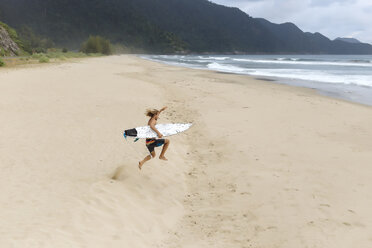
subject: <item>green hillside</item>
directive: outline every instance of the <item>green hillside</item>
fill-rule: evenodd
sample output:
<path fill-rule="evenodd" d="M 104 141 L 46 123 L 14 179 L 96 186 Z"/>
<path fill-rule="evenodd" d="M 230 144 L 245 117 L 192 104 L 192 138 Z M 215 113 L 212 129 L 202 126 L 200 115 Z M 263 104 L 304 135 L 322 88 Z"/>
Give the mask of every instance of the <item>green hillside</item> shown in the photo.
<path fill-rule="evenodd" d="M 207 53 L 297 53 L 366 54 L 372 54 L 372 46 L 368 44 L 346 42 L 339 40 L 333 41 L 318 33 L 305 33 L 293 24 L 275 24 L 263 19 L 253 18 L 238 9 L 218 5 L 205 0 L 0 0 L 0 19 L 15 27 L 21 36 L 28 40 L 32 37 L 38 37 L 39 43 L 43 41 L 45 46 L 52 43 L 57 46 L 72 49 L 79 49 L 82 43 L 90 36 L 100 35 L 114 44 L 120 44 L 136 52 L 165 53 L 186 52 Z"/>

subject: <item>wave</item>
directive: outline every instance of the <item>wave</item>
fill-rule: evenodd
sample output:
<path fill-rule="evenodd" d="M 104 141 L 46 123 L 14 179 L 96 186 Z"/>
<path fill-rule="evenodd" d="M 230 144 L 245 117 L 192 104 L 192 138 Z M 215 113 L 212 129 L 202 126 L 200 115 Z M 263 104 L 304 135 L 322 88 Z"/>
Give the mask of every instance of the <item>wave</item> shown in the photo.
<path fill-rule="evenodd" d="M 207 65 L 208 69 L 224 72 L 252 75 L 255 76 L 260 76 L 278 78 L 298 79 L 299 80 L 311 81 L 328 83 L 345 84 L 349 85 L 352 84 L 361 86 L 372 87 L 372 81 L 370 76 L 366 75 L 341 75 L 333 74 L 321 71 L 308 70 L 304 69 L 249 69 L 231 65 L 221 64 L 214 62 Z"/>
<path fill-rule="evenodd" d="M 288 58 L 282 57 L 270 59 L 257 59 L 237 58 L 225 56 L 195 56 L 173 55 L 156 55 L 152 58 L 157 58 L 161 60 L 181 61 L 191 63 L 199 62 L 200 63 L 220 61 L 226 61 L 230 60 L 238 62 L 245 62 L 251 64 L 257 63 L 258 64 L 267 64 L 297 65 L 322 66 L 340 66 L 344 67 L 348 66 L 353 67 L 372 67 L 372 61 L 367 59 L 359 59 L 344 61 L 330 61 L 313 59 L 305 58 Z"/>
<path fill-rule="evenodd" d="M 239 62 L 260 63 L 263 64 L 281 64 L 302 65 L 324 65 L 339 66 L 343 66 L 364 67 L 372 67 L 372 63 L 368 62 L 334 62 L 330 61 L 310 60 L 299 59 L 295 60 L 293 59 L 273 60 L 267 60 L 247 59 L 234 58 L 231 60 Z"/>
<path fill-rule="evenodd" d="M 350 60 L 350 62 L 357 63 L 372 63 L 372 61 L 370 60 Z"/>
<path fill-rule="evenodd" d="M 273 60 L 284 61 L 298 61 L 302 59 L 296 58 L 277 58 Z"/>
<path fill-rule="evenodd" d="M 340 60 L 336 62 L 332 61 L 319 61 L 321 60 L 310 61 L 311 58 L 306 61 L 300 61 L 300 58 L 274 58 L 270 60 L 265 58 L 259 59 L 229 57 L 199 56 L 179 56 L 159 55 L 157 56 L 145 56 L 145 58 L 173 65 L 199 69 L 208 69 L 216 71 L 265 77 L 272 78 L 290 79 L 334 84 L 355 85 L 366 87 L 372 87 L 372 78 L 370 70 L 362 70 L 356 67 L 342 67 L 329 69 L 315 68 L 310 66 L 306 68 L 297 69 L 285 68 L 278 68 L 274 65 L 270 65 L 270 63 L 277 63 L 287 64 L 302 63 L 308 65 L 328 65 L 332 64 L 345 66 L 359 64 L 372 66 L 371 60 L 363 59 L 357 59 L 353 62 L 347 58 L 342 61 Z M 262 63 L 262 68 L 256 68 L 258 63 Z M 234 63 L 234 61 L 246 63 Z M 218 57 L 218 60 L 213 59 Z M 256 63 L 255 65 L 250 63 Z"/>
<path fill-rule="evenodd" d="M 208 68 L 213 70 L 225 72 L 238 73 L 242 73 L 247 72 L 247 69 L 242 68 L 237 66 L 230 65 L 226 65 L 220 64 L 216 62 L 214 62 L 207 65 Z"/>
<path fill-rule="evenodd" d="M 151 61 L 158 62 L 166 64 L 175 66 L 179 66 L 196 69 L 205 69 L 205 66 L 200 65 L 196 64 L 193 64 L 188 61 L 188 63 L 180 62 L 181 61 L 186 61 L 181 59 L 177 61 L 173 60 L 165 60 L 163 54 L 161 58 L 159 55 L 155 56 L 144 55 L 140 55 L 140 57 Z"/>
<path fill-rule="evenodd" d="M 199 59 L 206 60 L 220 60 L 220 61 L 229 59 L 231 57 L 223 57 L 217 56 L 219 57 L 214 56 L 210 56 L 206 57 L 202 56 L 198 56 Z"/>
<path fill-rule="evenodd" d="M 372 81 L 370 76 L 366 75 L 338 75 L 320 71 L 304 70 L 282 69 L 261 69 L 259 70 L 251 71 L 246 74 L 250 74 L 248 75 L 263 76 L 281 78 L 298 79 L 300 80 L 311 81 L 329 83 L 343 84 L 350 85 L 350 84 L 362 86 L 372 87 Z"/>

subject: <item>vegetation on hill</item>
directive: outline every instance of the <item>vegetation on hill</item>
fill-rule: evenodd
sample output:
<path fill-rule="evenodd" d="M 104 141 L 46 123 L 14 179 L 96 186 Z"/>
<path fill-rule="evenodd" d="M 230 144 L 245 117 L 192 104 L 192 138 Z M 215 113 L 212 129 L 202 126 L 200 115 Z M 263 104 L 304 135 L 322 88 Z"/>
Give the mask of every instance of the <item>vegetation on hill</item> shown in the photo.
<path fill-rule="evenodd" d="M 314 33 L 304 32 L 298 28 L 295 24 L 291 23 L 275 24 L 261 18 L 256 18 L 256 20 L 274 35 L 274 39 L 278 45 L 279 51 L 283 53 L 302 53 L 309 54 L 307 53 L 324 54 L 372 54 L 372 46 L 364 43 L 354 44 L 338 40 L 331 40 L 325 36 L 319 33 Z"/>
<path fill-rule="evenodd" d="M 41 37 L 46 37 L 53 41 L 56 45 L 66 47 L 72 49 L 78 49 L 85 40 L 92 35 L 98 35 L 110 40 L 111 42 L 122 44 L 134 51 L 138 50 L 158 52 L 166 51 L 173 52 L 182 49 L 184 44 L 173 34 L 163 30 L 151 23 L 143 16 L 134 10 L 135 1 L 129 0 L 108 0 L 106 1 L 98 0 L 0 0 L 0 19 L 4 19 L 8 23 L 20 30 L 26 28 Z"/>
<path fill-rule="evenodd" d="M 253 18 L 236 8 L 231 8 L 215 4 L 206 0 L 78 0 L 0 0 L 0 18 L 15 27 L 26 40 L 34 40 L 40 47 L 44 49 L 53 43 L 57 46 L 72 49 L 79 49 L 82 43 L 92 36 L 100 36 L 111 41 L 115 45 L 123 46 L 126 50 L 132 52 L 163 53 L 207 52 L 212 53 L 349 53 L 372 54 L 372 46 L 368 44 L 354 44 L 341 41 L 332 41 L 318 33 L 313 34 L 303 32 L 292 23 L 274 24 L 264 19 Z M 39 47 L 33 43 L 30 47 Z"/>
<path fill-rule="evenodd" d="M 108 55 L 112 54 L 112 49 L 110 41 L 107 40 L 100 36 L 90 36 L 86 42 L 84 42 L 81 48 L 81 51 L 87 54 L 92 53 L 99 53 L 103 54 Z"/>
<path fill-rule="evenodd" d="M 26 26 L 23 26 L 19 28 L 19 35 L 23 43 L 23 50 L 30 54 L 37 53 L 46 53 L 48 49 L 53 47 L 55 45 L 51 40 L 51 39 L 46 38 L 34 33 L 30 27 Z"/>
<path fill-rule="evenodd" d="M 101 56 L 102 53 L 109 54 L 111 53 L 111 47 L 109 42 L 101 37 L 92 37 L 93 44 L 96 45 L 95 50 L 89 51 L 85 51 L 88 53 L 74 52 L 69 52 L 67 48 L 59 49 L 50 47 L 53 45 L 48 39 L 43 39 L 36 35 L 29 29 L 27 27 L 22 30 L 26 38 L 22 39 L 13 28 L 11 28 L 6 24 L 0 21 L 0 67 L 6 66 L 13 66 L 22 64 L 41 63 L 55 62 L 68 59 L 69 58 L 79 58 L 89 56 Z"/>
<path fill-rule="evenodd" d="M 0 43 L 0 56 L 6 56 L 14 54 L 18 54 L 23 47 L 23 43 L 20 40 L 16 31 L 12 28 L 11 28 L 6 24 L 2 22 L 0 22 L 0 29 L 1 29 L 3 34 L 2 34 L 0 38 L 2 39 Z M 7 46 L 9 50 L 6 49 Z M 2 46 L 5 45 L 5 47 Z"/>
<path fill-rule="evenodd" d="M 48 48 L 52 48 L 54 44 L 48 39 L 44 38 L 42 38 L 34 33 L 32 31 L 29 27 L 25 26 L 22 26 L 24 27 L 18 29 L 18 32 L 14 29 L 10 27 L 6 24 L 2 22 L 0 22 L 0 27 L 3 27 L 7 32 L 12 41 L 14 41 L 20 49 L 19 53 L 22 54 L 25 52 L 29 54 L 36 53 L 46 52 Z M 7 54 L 2 54 L 5 55 Z"/>

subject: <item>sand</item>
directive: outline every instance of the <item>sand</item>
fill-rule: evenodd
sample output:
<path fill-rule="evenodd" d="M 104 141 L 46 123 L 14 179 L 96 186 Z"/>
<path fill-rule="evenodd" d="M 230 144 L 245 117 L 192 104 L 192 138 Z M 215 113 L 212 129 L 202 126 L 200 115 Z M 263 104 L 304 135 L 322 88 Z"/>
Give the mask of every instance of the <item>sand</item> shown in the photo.
<path fill-rule="evenodd" d="M 251 77 L 175 67 L 148 61 L 132 56 L 111 56 L 100 58 L 83 59 L 79 62 L 0 70 L 0 247 L 88 247 L 131 247 L 240 247 L 291 248 L 308 247 L 347 248 L 351 247 L 366 248 L 372 247 L 372 108 L 322 96 L 312 90 L 287 86 L 256 80 Z M 137 163 L 148 154 L 143 141 L 135 143 L 123 139 L 121 130 L 146 124 L 145 109 L 151 107 L 161 108 L 168 106 L 158 122 L 193 122 L 194 126 L 185 133 L 170 137 L 171 143 L 167 155 L 169 161 L 151 160 L 139 172 Z"/>

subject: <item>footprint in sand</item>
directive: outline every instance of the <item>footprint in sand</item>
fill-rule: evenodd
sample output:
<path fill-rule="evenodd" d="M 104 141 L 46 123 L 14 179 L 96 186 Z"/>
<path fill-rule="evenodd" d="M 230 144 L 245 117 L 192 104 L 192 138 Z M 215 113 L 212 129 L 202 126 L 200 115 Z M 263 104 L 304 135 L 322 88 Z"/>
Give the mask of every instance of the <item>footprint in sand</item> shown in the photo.
<path fill-rule="evenodd" d="M 111 178 L 111 179 L 115 180 L 122 179 L 124 174 L 124 166 L 120 166 L 118 167 L 117 167 L 114 173 Z"/>
<path fill-rule="evenodd" d="M 332 207 L 328 204 L 319 204 L 319 206 L 324 207 Z"/>
<path fill-rule="evenodd" d="M 234 184 L 228 184 L 226 185 L 228 189 L 228 190 L 232 192 L 236 192 L 237 186 Z"/>

